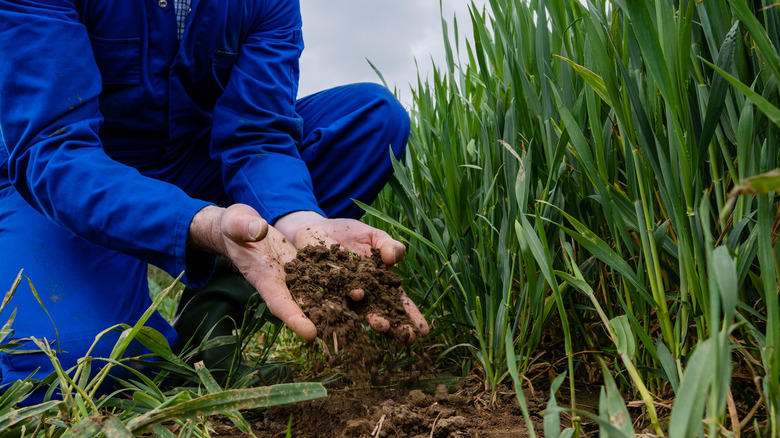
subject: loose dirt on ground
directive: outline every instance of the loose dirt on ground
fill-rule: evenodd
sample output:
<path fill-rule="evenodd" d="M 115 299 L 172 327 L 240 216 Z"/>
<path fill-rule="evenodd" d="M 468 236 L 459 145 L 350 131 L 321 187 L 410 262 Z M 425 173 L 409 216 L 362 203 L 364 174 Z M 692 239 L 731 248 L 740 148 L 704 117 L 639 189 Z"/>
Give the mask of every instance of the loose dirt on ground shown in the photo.
<path fill-rule="evenodd" d="M 472 437 L 521 438 L 529 436 L 518 404 L 511 391 L 504 391 L 498 404 L 491 407 L 483 388 L 476 381 L 464 380 L 455 386 L 440 384 L 419 389 L 397 387 L 363 387 L 351 386 L 328 389 L 328 398 L 299 403 L 295 405 L 274 407 L 252 418 L 247 415 L 256 436 L 260 438 L 285 437 L 289 422 L 292 417 L 291 436 L 301 438 L 346 437 L 363 438 L 386 437 L 419 438 Z M 217 420 L 212 426 L 215 432 L 212 436 L 223 438 L 245 436 L 238 433 L 233 425 L 223 420 Z M 543 421 L 540 415 L 544 405 L 529 399 L 529 406 L 538 436 L 542 436 Z"/>

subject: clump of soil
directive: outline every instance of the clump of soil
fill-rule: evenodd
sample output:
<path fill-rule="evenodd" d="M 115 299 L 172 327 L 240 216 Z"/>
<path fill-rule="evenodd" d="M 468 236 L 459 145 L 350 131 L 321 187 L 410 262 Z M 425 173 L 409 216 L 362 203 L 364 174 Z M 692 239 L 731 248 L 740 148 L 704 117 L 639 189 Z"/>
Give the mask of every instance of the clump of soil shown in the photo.
<path fill-rule="evenodd" d="M 365 331 L 366 315 L 374 314 L 389 320 L 391 328 L 406 325 L 414 327 L 401 302 L 399 288 L 401 284 L 401 278 L 382 262 L 379 251 L 374 249 L 371 257 L 361 257 L 353 253 L 339 249 L 339 245 L 329 246 L 309 246 L 299 251 L 296 258 L 285 265 L 287 287 L 305 314 L 316 326 L 324 348 L 329 357 L 345 348 L 346 360 L 360 375 L 367 372 L 370 377 L 377 371 L 381 356 Z M 352 300 L 348 294 L 357 289 L 363 290 L 364 298 L 359 301 Z"/>

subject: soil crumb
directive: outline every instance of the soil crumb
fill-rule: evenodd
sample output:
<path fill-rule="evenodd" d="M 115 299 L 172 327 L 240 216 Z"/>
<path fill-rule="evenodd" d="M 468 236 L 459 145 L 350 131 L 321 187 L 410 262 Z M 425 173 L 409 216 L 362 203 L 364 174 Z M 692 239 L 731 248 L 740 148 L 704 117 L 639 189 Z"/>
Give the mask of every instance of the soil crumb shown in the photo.
<path fill-rule="evenodd" d="M 314 323 L 318 330 L 318 336 L 322 341 L 321 345 L 328 357 L 334 358 L 340 350 L 344 350 L 344 361 L 350 365 L 353 376 L 357 380 L 366 381 L 375 375 L 382 356 L 368 336 L 365 328 L 366 315 L 372 314 L 385 318 L 390 324 L 391 329 L 405 325 L 414 327 L 401 302 L 399 291 L 402 279 L 382 262 L 379 251 L 374 249 L 371 257 L 363 257 L 340 249 L 338 244 L 329 246 L 309 246 L 299 251 L 296 258 L 285 265 L 287 286 L 307 317 Z M 349 292 L 362 289 L 364 297 L 357 302 L 349 297 Z"/>

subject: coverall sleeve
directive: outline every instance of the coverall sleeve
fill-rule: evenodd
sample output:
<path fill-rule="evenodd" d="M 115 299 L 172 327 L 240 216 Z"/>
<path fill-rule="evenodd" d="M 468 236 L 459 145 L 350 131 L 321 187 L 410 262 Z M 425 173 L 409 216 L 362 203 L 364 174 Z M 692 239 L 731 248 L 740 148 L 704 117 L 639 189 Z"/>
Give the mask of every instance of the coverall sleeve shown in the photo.
<path fill-rule="evenodd" d="M 263 9 L 255 12 L 250 32 L 242 44 L 223 94 L 218 100 L 213 112 L 212 153 L 223 162 L 223 181 L 227 191 L 235 201 L 251 205 L 272 224 L 281 216 L 294 211 L 309 210 L 323 214 L 313 193 L 311 177 L 305 162 L 301 159 L 297 147 L 302 135 L 302 121 L 295 111 L 295 102 L 299 72 L 298 59 L 303 48 L 299 4 L 297 0 L 269 1 L 259 2 Z"/>
<path fill-rule="evenodd" d="M 98 133 L 103 119 L 100 113 L 98 97 L 101 91 L 101 80 L 85 27 L 80 23 L 72 2 L 67 0 L 0 0 L 0 132 L 8 157 L 8 176 L 12 185 L 31 206 L 62 227 L 96 244 L 131 255 L 176 275 L 186 269 L 186 282 L 195 288 L 210 278 L 214 263 L 214 256 L 199 253 L 188 258 L 185 251 L 189 225 L 194 215 L 209 203 L 193 199 L 173 185 L 143 176 L 135 169 L 112 160 L 104 153 Z"/>

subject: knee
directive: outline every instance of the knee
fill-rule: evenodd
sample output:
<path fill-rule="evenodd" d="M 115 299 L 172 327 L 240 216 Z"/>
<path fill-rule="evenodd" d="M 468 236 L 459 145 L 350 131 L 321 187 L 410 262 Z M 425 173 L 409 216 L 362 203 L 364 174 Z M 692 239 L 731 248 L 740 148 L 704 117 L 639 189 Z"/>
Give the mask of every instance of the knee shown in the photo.
<path fill-rule="evenodd" d="M 409 136 L 411 124 L 408 113 L 392 92 L 382 85 L 370 83 L 358 84 L 360 91 L 369 102 L 366 118 L 373 131 L 382 138 L 374 144 L 383 149 L 380 153 L 387 154 L 388 143 L 396 159 L 400 159 L 404 152 Z"/>

